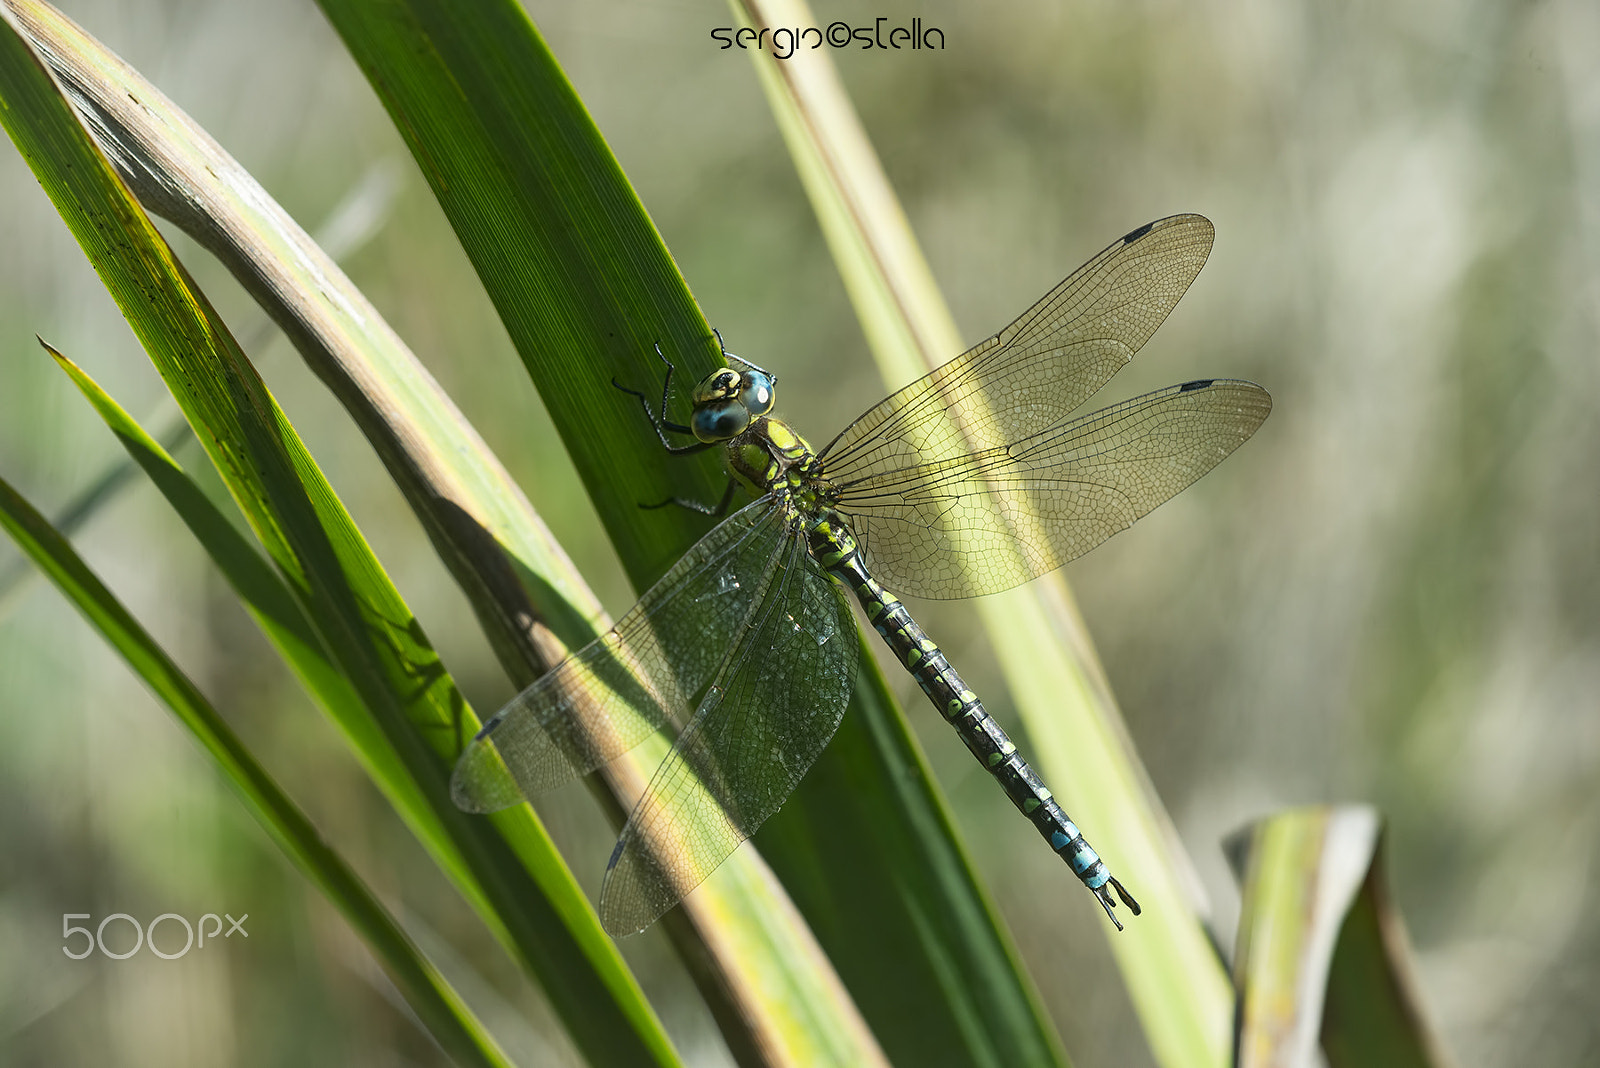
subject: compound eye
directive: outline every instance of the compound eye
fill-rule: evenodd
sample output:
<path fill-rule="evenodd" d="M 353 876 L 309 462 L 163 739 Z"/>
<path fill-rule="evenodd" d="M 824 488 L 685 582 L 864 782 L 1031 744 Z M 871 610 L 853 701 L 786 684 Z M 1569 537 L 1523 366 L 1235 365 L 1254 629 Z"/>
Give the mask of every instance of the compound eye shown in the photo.
<path fill-rule="evenodd" d="M 741 378 L 740 398 L 752 417 L 764 415 L 771 411 L 775 398 L 774 382 L 771 376 L 761 372 L 746 371 Z"/>
<path fill-rule="evenodd" d="M 741 402 L 736 399 L 697 407 L 692 416 L 691 427 L 696 438 L 701 441 L 710 443 L 728 440 L 740 434 L 749 424 L 751 415 Z"/>

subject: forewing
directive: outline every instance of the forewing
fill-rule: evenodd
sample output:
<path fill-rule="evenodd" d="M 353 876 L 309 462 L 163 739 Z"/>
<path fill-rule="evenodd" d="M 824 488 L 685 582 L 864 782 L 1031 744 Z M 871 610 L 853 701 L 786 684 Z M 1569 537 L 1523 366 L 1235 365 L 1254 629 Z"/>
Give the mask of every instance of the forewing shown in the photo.
<path fill-rule="evenodd" d="M 1257 385 L 1237 380 L 1208 380 L 1169 387 L 1044 430 L 1009 445 L 869 476 L 841 487 L 839 509 L 851 517 L 873 575 L 893 591 L 931 598 L 964 598 L 1003 591 L 1052 570 L 1096 546 L 1201 477 L 1253 434 L 1271 410 L 1270 396 Z"/>
<path fill-rule="evenodd" d="M 494 811 L 548 790 L 608 762 L 644 740 L 671 719 L 683 723 L 693 700 L 708 684 L 754 605 L 765 573 L 789 543 L 782 519 L 765 497 L 729 517 L 702 538 L 606 634 L 565 659 L 494 715 L 460 756 L 451 781 L 454 803 L 467 811 Z"/>
<path fill-rule="evenodd" d="M 748 629 L 719 671 L 715 682 L 631 815 L 614 852 L 601 895 L 600 915 L 605 928 L 617 937 L 644 929 L 708 876 L 783 803 L 828 742 L 840 722 L 852 688 L 858 648 L 852 616 L 841 592 L 807 555 L 802 537 L 796 535 Z"/>
<path fill-rule="evenodd" d="M 1179 215 L 1159 220 L 1125 235 L 1072 274 L 1007 328 L 882 401 L 844 430 L 822 453 L 829 477 L 845 481 L 1020 440 L 1061 422 L 1130 360 L 1171 311 L 1204 264 L 1215 236 L 1211 222 L 1199 215 Z"/>

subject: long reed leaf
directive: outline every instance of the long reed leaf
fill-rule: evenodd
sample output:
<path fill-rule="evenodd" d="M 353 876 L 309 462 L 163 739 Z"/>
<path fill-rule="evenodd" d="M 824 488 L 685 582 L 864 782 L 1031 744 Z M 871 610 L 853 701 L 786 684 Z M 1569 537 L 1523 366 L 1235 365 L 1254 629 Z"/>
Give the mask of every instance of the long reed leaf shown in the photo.
<path fill-rule="evenodd" d="M 391 209 L 398 189 L 393 160 L 385 160 L 371 167 L 327 216 L 318 232 L 318 243 L 337 261 L 368 242 L 381 228 Z M 136 477 L 140 465 L 128 454 L 111 461 L 51 517 L 56 528 L 69 538 L 79 529 L 99 515 Z M 176 452 L 192 440 L 192 429 L 169 400 L 161 406 L 161 431 L 155 436 L 167 453 Z M 26 580 L 37 573 L 23 561 L 0 565 L 0 620 L 4 619 L 17 601 Z M 272 326 L 264 330 L 256 330 L 242 342 L 247 352 L 262 349 Z M 60 62 L 50 64 L 59 80 L 73 69 L 66 61 L 71 54 L 56 50 L 49 54 Z M 24 21 L 36 47 L 42 42 L 37 32 Z M 70 42 L 57 42 L 71 48 Z M 123 170 L 125 182 L 129 171 Z"/>
<path fill-rule="evenodd" d="M 644 511 L 638 505 L 669 493 L 715 499 L 724 483 L 713 461 L 676 461 L 666 456 L 643 424 L 636 403 L 611 386 L 659 383 L 658 343 L 689 379 L 714 367 L 715 343 L 660 239 L 567 80 L 523 13 L 508 3 L 352 3 L 329 1 L 324 8 L 405 136 L 518 348 L 636 586 L 650 582 L 706 528 L 704 522 L 672 509 Z M 745 847 L 668 918 L 667 925 L 707 994 L 736 1055 L 769 1063 L 872 1063 L 881 1056 L 836 978 L 754 850 Z M 647 750 L 615 762 L 608 770 L 620 797 L 635 798 L 659 755 Z M 692 924 L 693 941 L 679 924 Z"/>

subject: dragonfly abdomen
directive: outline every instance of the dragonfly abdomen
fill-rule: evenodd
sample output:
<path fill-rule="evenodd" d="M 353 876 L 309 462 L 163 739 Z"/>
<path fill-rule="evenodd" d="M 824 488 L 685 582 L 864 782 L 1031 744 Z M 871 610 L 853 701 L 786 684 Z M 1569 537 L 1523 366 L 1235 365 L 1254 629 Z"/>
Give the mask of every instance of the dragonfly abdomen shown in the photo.
<path fill-rule="evenodd" d="M 1000 784 L 1008 797 L 1100 901 L 1119 930 L 1108 886 L 1114 886 L 1136 916 L 1140 912 L 1136 902 L 1127 894 L 1004 731 L 903 604 L 868 573 L 859 546 L 849 528 L 836 515 L 815 525 L 810 534 L 810 550 L 822 567 L 854 594 L 873 625 L 939 712 L 953 725 L 969 750 Z"/>

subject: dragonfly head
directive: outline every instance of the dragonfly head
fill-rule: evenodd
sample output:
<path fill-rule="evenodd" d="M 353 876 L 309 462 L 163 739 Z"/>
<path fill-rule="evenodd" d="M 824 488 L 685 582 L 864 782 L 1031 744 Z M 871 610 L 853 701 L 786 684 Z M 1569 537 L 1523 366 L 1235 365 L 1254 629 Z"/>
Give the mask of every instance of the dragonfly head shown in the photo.
<path fill-rule="evenodd" d="M 730 440 L 744 431 L 753 419 L 771 412 L 775 397 L 775 377 L 754 367 L 740 371 L 724 367 L 705 378 L 695 390 L 691 429 L 698 440 L 710 443 Z"/>

